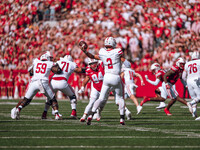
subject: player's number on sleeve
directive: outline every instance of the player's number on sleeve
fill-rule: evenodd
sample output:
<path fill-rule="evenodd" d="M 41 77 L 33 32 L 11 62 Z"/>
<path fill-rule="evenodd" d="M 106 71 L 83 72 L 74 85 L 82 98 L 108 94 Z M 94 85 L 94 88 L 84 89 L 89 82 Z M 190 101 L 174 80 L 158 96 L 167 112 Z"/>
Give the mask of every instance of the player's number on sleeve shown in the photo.
<path fill-rule="evenodd" d="M 39 73 L 45 74 L 44 73 L 46 72 L 47 64 L 45 63 L 38 63 L 36 67 L 36 71 L 34 72 Z"/>
<path fill-rule="evenodd" d="M 107 60 L 106 60 L 108 63 L 108 69 L 113 69 L 112 59 L 111 58 L 107 58 Z"/>
<path fill-rule="evenodd" d="M 187 67 L 189 67 L 189 73 L 191 74 L 192 73 L 196 73 L 197 72 L 197 68 L 196 65 L 198 64 L 195 63 L 193 64 L 191 64 Z"/>
<path fill-rule="evenodd" d="M 67 63 L 63 61 L 60 63 L 63 64 L 62 70 L 64 71 L 65 65 L 66 67 L 65 72 L 68 72 L 69 63 Z"/>

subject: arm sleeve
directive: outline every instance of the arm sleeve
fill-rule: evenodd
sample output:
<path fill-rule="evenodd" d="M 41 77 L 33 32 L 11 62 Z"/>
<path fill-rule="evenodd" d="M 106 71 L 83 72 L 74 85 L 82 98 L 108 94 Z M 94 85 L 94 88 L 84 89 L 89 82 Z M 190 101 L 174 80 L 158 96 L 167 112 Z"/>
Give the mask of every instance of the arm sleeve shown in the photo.
<path fill-rule="evenodd" d="M 154 81 L 152 81 L 148 79 L 146 79 L 147 81 L 148 82 L 153 85 L 157 86 L 159 84 L 160 80 L 158 78 Z"/>

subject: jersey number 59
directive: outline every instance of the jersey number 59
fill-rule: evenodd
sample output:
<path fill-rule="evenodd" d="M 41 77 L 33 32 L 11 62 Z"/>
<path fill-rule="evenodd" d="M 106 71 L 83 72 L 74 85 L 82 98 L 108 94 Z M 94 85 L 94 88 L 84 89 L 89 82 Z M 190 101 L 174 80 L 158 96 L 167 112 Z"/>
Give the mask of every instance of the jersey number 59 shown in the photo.
<path fill-rule="evenodd" d="M 36 67 L 36 71 L 34 72 L 44 74 L 46 72 L 47 64 L 45 63 L 38 63 Z"/>

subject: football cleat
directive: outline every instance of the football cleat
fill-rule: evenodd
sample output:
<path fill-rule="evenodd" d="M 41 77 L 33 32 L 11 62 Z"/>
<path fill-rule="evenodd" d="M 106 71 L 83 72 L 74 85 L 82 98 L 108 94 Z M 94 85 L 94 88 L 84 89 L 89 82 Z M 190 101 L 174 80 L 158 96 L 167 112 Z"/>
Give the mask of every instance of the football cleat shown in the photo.
<path fill-rule="evenodd" d="M 137 106 L 137 115 L 140 113 L 143 107 L 141 106 Z"/>
<path fill-rule="evenodd" d="M 91 125 L 92 117 L 93 116 L 91 116 L 87 118 L 87 125 Z"/>
<path fill-rule="evenodd" d="M 82 117 L 80 120 L 80 122 L 85 122 L 85 118 Z"/>
<path fill-rule="evenodd" d="M 100 121 L 101 117 L 101 113 L 99 109 L 97 109 L 97 111 L 94 115 L 92 119 L 94 120 L 97 119 L 95 120 Z"/>
<path fill-rule="evenodd" d="M 199 121 L 200 121 L 200 117 L 198 117 L 194 120 Z"/>
<path fill-rule="evenodd" d="M 61 120 L 61 116 L 60 118 L 59 114 L 55 114 L 55 120 Z"/>
<path fill-rule="evenodd" d="M 131 120 L 131 112 L 130 112 L 126 114 L 127 120 Z"/>
<path fill-rule="evenodd" d="M 120 120 L 120 124 L 123 125 L 125 125 L 125 123 L 124 119 L 121 118 Z"/>
<path fill-rule="evenodd" d="M 156 109 L 162 109 L 166 107 L 166 104 L 164 102 L 160 102 L 160 104 L 157 108 L 156 106 Z"/>
<path fill-rule="evenodd" d="M 188 102 L 187 101 L 187 105 L 189 109 L 190 113 L 194 114 L 193 113 L 192 105 Z"/>
<path fill-rule="evenodd" d="M 172 115 L 168 109 L 166 108 L 165 107 L 164 112 L 165 112 L 167 116 L 171 116 Z"/>
<path fill-rule="evenodd" d="M 144 97 L 144 100 L 141 101 L 140 106 L 144 106 L 142 105 L 148 101 L 150 101 L 150 99 L 148 97 Z"/>
<path fill-rule="evenodd" d="M 14 119 L 19 120 L 20 118 L 20 110 L 18 108 L 14 107 L 11 111 L 11 118 Z"/>
<path fill-rule="evenodd" d="M 76 119 L 77 119 L 77 117 L 76 110 L 72 110 L 70 117 Z"/>
<path fill-rule="evenodd" d="M 41 118 L 43 119 L 47 119 L 47 111 L 44 111 Z"/>

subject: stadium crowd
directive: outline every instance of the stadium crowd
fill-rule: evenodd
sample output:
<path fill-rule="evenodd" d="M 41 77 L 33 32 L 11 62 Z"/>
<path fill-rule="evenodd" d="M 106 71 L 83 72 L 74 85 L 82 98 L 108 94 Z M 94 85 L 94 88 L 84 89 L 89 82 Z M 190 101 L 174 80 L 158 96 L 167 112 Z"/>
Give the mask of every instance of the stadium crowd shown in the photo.
<path fill-rule="evenodd" d="M 104 38 L 110 36 L 115 37 L 117 41 L 117 46 L 122 48 L 127 59 L 131 61 L 133 69 L 137 71 L 147 71 L 153 62 L 157 62 L 161 65 L 163 69 L 169 69 L 172 65 L 175 59 L 180 56 L 190 61 L 190 54 L 194 51 L 200 51 L 200 2 L 196 0 L 136 0 L 48 0 L 44 1 L 42 0 L 1 0 L 0 7 L 0 49 L 1 53 L 0 58 L 0 69 L 1 75 L 0 79 L 1 85 L 1 96 L 7 96 L 6 92 L 11 84 L 12 90 L 14 86 L 20 87 L 19 91 L 22 92 L 29 79 L 28 75 L 20 74 L 21 70 L 27 70 L 33 59 L 39 57 L 44 51 L 48 50 L 52 52 L 55 61 L 67 54 L 71 55 L 80 68 L 87 65 L 86 55 L 79 49 L 77 44 L 79 40 L 83 39 L 89 44 L 89 52 L 96 54 L 103 45 Z M 74 73 L 72 86 L 78 90 L 79 82 L 84 77 Z M 8 80 L 13 79 L 12 84 Z"/>

